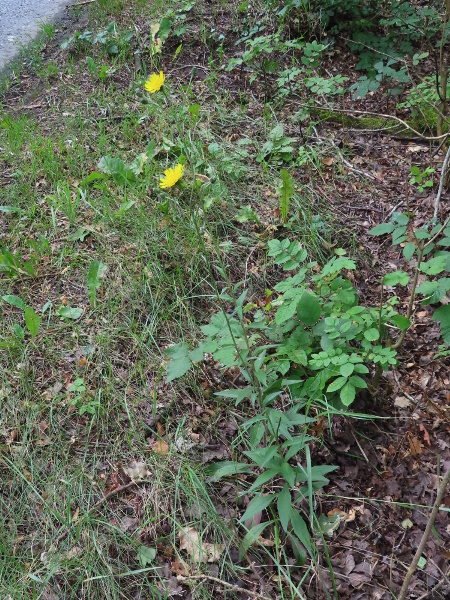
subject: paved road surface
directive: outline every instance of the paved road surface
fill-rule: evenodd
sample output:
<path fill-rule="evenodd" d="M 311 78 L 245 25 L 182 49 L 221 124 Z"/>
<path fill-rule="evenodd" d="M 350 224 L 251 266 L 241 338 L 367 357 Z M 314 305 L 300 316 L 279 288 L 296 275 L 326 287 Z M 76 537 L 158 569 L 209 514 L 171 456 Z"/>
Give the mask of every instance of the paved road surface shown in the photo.
<path fill-rule="evenodd" d="M 39 23 L 50 21 L 57 13 L 64 9 L 66 5 L 70 4 L 70 0 L 0 0 L 0 71 L 17 53 L 17 43 L 27 44 L 39 31 Z"/>

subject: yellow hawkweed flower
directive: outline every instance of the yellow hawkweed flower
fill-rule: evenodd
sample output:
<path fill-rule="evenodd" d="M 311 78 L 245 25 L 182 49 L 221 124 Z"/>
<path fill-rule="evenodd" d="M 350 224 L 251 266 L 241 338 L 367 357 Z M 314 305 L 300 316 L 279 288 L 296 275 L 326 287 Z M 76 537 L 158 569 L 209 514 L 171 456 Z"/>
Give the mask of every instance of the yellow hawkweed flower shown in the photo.
<path fill-rule="evenodd" d="M 145 84 L 145 90 L 151 93 L 154 93 L 160 90 L 165 80 L 165 76 L 161 70 L 159 74 L 153 73 Z"/>
<path fill-rule="evenodd" d="M 172 187 L 180 180 L 183 175 L 184 171 L 184 166 L 181 164 L 177 164 L 174 168 L 170 168 L 164 171 L 164 177 L 160 177 L 160 188 L 164 189 Z"/>

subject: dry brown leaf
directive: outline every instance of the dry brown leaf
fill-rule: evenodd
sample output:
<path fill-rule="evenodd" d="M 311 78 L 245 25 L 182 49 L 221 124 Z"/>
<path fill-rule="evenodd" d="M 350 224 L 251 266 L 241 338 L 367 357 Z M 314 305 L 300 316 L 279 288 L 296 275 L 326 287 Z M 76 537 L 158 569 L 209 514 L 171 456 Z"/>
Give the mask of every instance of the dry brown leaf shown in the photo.
<path fill-rule="evenodd" d="M 326 157 L 328 158 L 324 158 L 322 162 L 324 166 L 331 166 L 334 162 L 334 158 L 332 157 Z"/>
<path fill-rule="evenodd" d="M 178 556 L 174 561 L 171 561 L 171 568 L 172 572 L 176 575 L 181 575 L 179 576 L 187 577 L 190 575 L 189 568 L 183 561 L 182 562 Z"/>
<path fill-rule="evenodd" d="M 152 447 L 151 446 L 152 451 L 163 456 L 166 456 L 169 452 L 169 445 L 163 440 L 159 440 L 154 443 Z"/>
<path fill-rule="evenodd" d="M 410 436 L 409 441 L 411 454 L 414 456 L 419 456 L 422 452 L 422 445 L 419 439 L 414 436 Z"/>
<path fill-rule="evenodd" d="M 180 531 L 179 535 L 180 541 L 180 550 L 185 550 L 192 559 L 196 562 L 213 562 L 218 561 L 225 548 L 225 545 L 204 542 L 200 540 L 199 536 L 195 528 L 191 527 Z"/>
<path fill-rule="evenodd" d="M 421 432 L 422 431 L 424 440 L 430 447 L 431 445 L 430 438 L 429 434 L 427 430 L 424 426 L 423 424 L 419 424 L 419 428 Z"/>
<path fill-rule="evenodd" d="M 394 405 L 397 407 L 401 408 L 405 408 L 409 407 L 411 403 L 410 400 L 403 396 L 397 396 L 394 401 Z"/>

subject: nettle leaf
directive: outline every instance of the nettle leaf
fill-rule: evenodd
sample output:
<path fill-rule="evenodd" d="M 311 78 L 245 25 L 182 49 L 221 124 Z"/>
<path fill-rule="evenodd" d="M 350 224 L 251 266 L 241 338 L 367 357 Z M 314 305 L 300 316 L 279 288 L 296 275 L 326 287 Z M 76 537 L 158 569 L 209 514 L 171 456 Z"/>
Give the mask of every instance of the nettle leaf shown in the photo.
<path fill-rule="evenodd" d="M 41 319 L 35 312 L 32 307 L 25 307 L 24 313 L 26 326 L 31 335 L 32 340 L 36 336 L 39 330 Z"/>
<path fill-rule="evenodd" d="M 301 297 L 297 305 L 297 313 L 298 317 L 305 325 L 310 326 L 315 325 L 318 321 L 320 317 L 322 310 L 320 301 L 316 295 L 308 292 L 305 292 Z"/>
<path fill-rule="evenodd" d="M 382 223 L 373 228 L 368 232 L 370 235 L 379 236 L 387 234 L 392 233 L 396 227 L 394 224 L 390 223 Z"/>
<path fill-rule="evenodd" d="M 393 287 L 399 284 L 405 286 L 409 283 L 410 276 L 405 272 L 400 270 L 398 271 L 392 272 L 385 275 L 383 279 L 383 284 L 390 287 Z"/>
<path fill-rule="evenodd" d="M 13 295 L 4 295 L 6 296 L 2 296 L 3 302 L 4 301 L 9 304 L 18 308 L 25 310 L 25 304 L 20 297 Z"/>
<path fill-rule="evenodd" d="M 191 366 L 191 362 L 188 356 L 189 352 L 187 345 L 183 343 L 179 343 L 166 349 L 166 354 L 170 361 L 167 366 L 167 374 L 166 381 L 170 382 L 185 375 Z"/>
<path fill-rule="evenodd" d="M 450 304 L 439 307 L 440 308 L 436 309 L 432 317 L 433 320 L 439 322 L 443 339 L 446 344 L 450 346 Z"/>

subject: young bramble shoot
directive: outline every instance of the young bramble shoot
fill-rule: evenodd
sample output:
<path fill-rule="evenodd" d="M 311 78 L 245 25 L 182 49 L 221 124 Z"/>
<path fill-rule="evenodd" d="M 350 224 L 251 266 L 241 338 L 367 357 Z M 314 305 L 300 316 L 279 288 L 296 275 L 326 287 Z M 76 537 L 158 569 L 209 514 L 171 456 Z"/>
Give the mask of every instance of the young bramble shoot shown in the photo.
<path fill-rule="evenodd" d="M 164 189 L 172 187 L 180 180 L 183 175 L 184 171 L 184 166 L 179 163 L 174 168 L 170 168 L 164 171 L 164 176 L 160 176 L 160 188 Z"/>
<path fill-rule="evenodd" d="M 150 77 L 145 84 L 145 90 L 153 94 L 161 89 L 163 85 L 165 80 L 165 76 L 162 70 L 159 74 L 153 73 Z"/>

